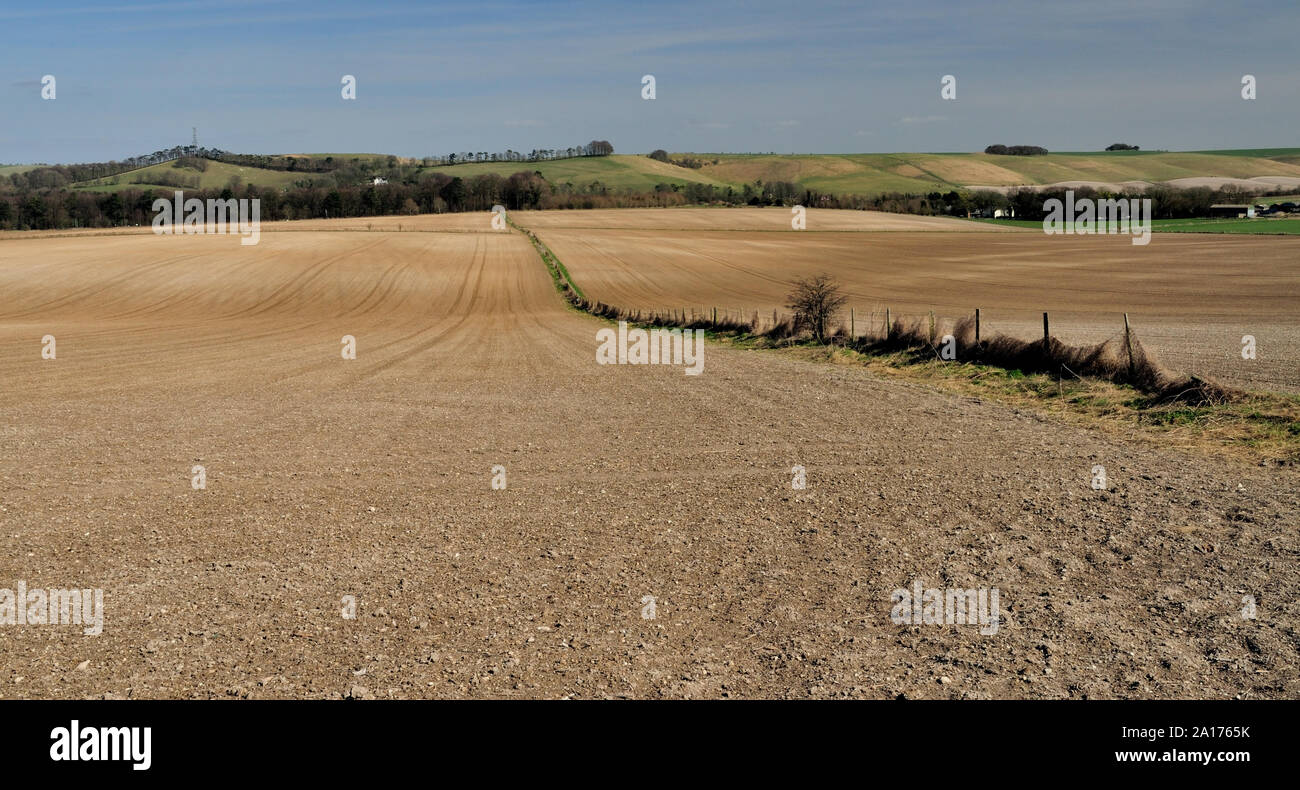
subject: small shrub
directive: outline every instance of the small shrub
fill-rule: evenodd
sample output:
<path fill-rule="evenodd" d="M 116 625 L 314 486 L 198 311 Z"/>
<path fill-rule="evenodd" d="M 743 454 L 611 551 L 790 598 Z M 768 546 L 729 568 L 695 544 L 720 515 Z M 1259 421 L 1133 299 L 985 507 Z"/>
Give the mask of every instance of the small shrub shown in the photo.
<path fill-rule="evenodd" d="M 792 281 L 793 289 L 788 296 L 787 308 L 793 312 L 794 329 L 799 330 L 808 330 L 816 342 L 823 342 L 827 339 L 828 329 L 835 317 L 847 302 L 847 298 L 836 281 L 826 273 L 808 278 Z"/>

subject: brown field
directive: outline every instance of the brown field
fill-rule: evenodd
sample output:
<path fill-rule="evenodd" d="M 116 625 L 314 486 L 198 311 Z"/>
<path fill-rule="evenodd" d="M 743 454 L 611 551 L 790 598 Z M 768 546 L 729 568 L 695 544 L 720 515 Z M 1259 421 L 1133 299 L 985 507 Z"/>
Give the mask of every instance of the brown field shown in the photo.
<path fill-rule="evenodd" d="M 865 370 L 709 345 L 702 376 L 673 367 L 595 365 L 597 320 L 567 309 L 525 237 L 466 216 L 264 227 L 260 245 L 241 248 L 236 237 L 117 235 L 0 238 L 0 587 L 104 588 L 106 617 L 98 637 L 67 625 L 0 625 L 0 697 L 1295 697 L 1298 691 L 1297 469 L 1249 466 L 1066 424 L 1023 410 L 877 378 Z M 1029 278 L 1034 265 L 1053 265 L 1058 282 L 1083 284 L 1088 266 L 1066 264 L 1034 234 L 852 234 L 576 232 L 557 227 L 541 230 L 586 288 L 609 297 L 730 296 L 722 268 L 755 303 L 806 262 L 858 273 L 854 293 L 965 305 Z M 929 586 L 998 587 L 1001 630 L 984 637 L 973 627 L 893 624 L 890 593 L 917 580 Z M 1227 249 L 1216 241 L 1157 239 L 1151 246 L 1207 267 Z M 971 282 L 920 279 L 897 262 L 941 260 Z M 1272 240 L 1232 260 L 1283 272 Z M 1129 279 L 1154 311 L 1174 283 Z M 1078 253 L 1119 268 L 1122 250 L 1090 245 Z M 1222 300 L 1261 286 L 1243 274 L 1217 292 Z M 1092 490 L 1089 470 L 1106 465 L 1109 490 Z M 808 489 L 792 491 L 790 468 L 807 466 Z M 340 359 L 342 335 L 356 336 L 358 359 Z M 1260 599 L 1257 620 L 1239 616 L 1245 594 Z M 491 490 L 492 466 L 507 467 L 508 489 Z M 206 466 L 207 490 L 190 487 L 192 465 Z M 57 359 L 41 359 L 43 335 L 57 336 Z M 359 603 L 355 621 L 339 615 L 346 595 Z M 645 595 L 657 598 L 657 617 L 641 617 Z M 631 280 L 629 264 L 658 274 Z M 1073 292 L 1076 306 L 1105 298 Z"/>
<path fill-rule="evenodd" d="M 792 213 L 790 208 L 717 208 L 613 209 L 558 211 L 521 211 L 510 213 L 513 221 L 524 227 L 540 230 L 554 228 L 574 229 L 707 230 L 791 232 Z M 876 212 L 821 209 L 808 209 L 806 231 L 840 232 L 859 231 L 934 231 L 1012 233 L 1025 234 L 1033 231 L 1020 228 L 974 223 L 958 218 L 917 216 Z"/>
<path fill-rule="evenodd" d="M 304 220 L 261 223 L 262 232 L 318 232 L 393 231 L 478 232 L 491 230 L 491 215 L 486 213 L 460 213 L 440 215 L 388 216 L 324 220 Z M 147 226 L 52 230 L 44 231 L 0 231 L 0 240 L 12 240 L 16 241 L 37 239 L 132 235 L 153 237 L 152 229 Z"/>
<path fill-rule="evenodd" d="M 827 233 L 813 227 L 871 231 L 888 224 L 892 217 L 868 212 L 820 212 L 845 217 L 810 215 L 809 230 L 750 234 L 725 231 L 755 228 L 754 217 L 727 218 L 726 213 L 695 209 L 695 221 L 677 220 L 671 233 L 652 211 L 643 230 L 630 229 L 639 216 L 515 214 L 519 224 L 536 229 L 590 298 L 634 310 L 718 309 L 720 315 L 768 316 L 783 306 L 791 278 L 811 273 L 830 272 L 846 286 L 859 330 L 883 326 L 885 310 L 919 320 L 932 310 L 942 319 L 969 315 L 979 306 L 985 328 L 1031 339 L 1041 336 L 1042 312 L 1049 312 L 1053 334 L 1072 344 L 1096 343 L 1122 332 L 1125 311 L 1142 343 L 1169 367 L 1256 389 L 1300 392 L 1300 238 L 1156 234 L 1147 246 L 1133 246 L 1128 236 L 1047 236 L 1033 230 L 1017 234 Z M 1256 337 L 1258 354 L 1253 362 L 1241 359 L 1241 337 L 1247 333 Z M 697 230 L 697 224 L 716 217 L 718 230 Z M 659 212 L 676 216 L 689 210 Z"/>

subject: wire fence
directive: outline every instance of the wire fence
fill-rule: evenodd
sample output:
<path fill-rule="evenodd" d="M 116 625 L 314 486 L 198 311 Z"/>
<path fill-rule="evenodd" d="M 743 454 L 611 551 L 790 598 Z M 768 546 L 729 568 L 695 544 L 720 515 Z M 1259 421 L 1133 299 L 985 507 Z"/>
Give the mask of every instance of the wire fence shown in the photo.
<path fill-rule="evenodd" d="M 1134 327 L 1127 314 L 1091 315 L 1062 310 L 1060 322 L 1045 310 L 1031 319 L 1025 310 L 988 312 L 978 307 L 956 317 L 932 311 L 897 311 L 887 306 L 859 307 L 853 304 L 838 311 L 824 333 L 828 342 L 859 346 L 901 345 L 930 346 L 938 357 L 947 341 L 954 361 L 982 361 L 1018 366 L 1027 370 L 1079 371 L 1078 365 L 1097 376 L 1139 385 L 1144 390 L 1167 393 L 1171 387 L 1194 387 L 1198 392 L 1212 390 L 1210 399 L 1231 390 L 1231 385 L 1289 393 L 1300 389 L 1295 367 L 1282 357 L 1259 363 L 1242 355 L 1242 347 L 1226 344 L 1222 328 L 1214 343 L 1207 340 L 1205 327 L 1191 324 L 1186 332 L 1171 332 L 1159 324 Z M 627 310 L 596 302 L 587 304 L 589 311 L 608 317 L 654 326 L 676 326 L 793 340 L 800 332 L 795 316 L 790 310 L 703 305 Z"/>

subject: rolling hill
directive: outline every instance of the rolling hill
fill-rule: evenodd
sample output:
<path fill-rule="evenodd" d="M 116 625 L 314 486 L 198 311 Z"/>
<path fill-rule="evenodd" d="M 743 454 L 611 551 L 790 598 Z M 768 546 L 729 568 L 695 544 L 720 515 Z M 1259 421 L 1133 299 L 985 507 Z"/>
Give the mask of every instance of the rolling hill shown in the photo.
<path fill-rule="evenodd" d="M 589 157 L 539 162 L 490 162 L 422 168 L 421 172 L 438 172 L 466 178 L 483 173 L 495 173 L 505 176 L 522 171 L 538 171 L 548 181 L 554 184 L 572 183 L 576 188 L 597 181 L 609 188 L 617 190 L 651 191 L 659 183 L 705 183 L 723 188 L 736 185 L 694 169 L 680 167 L 654 160 L 642 155 L 613 155 L 605 157 Z"/>
<path fill-rule="evenodd" d="M 126 189 L 157 188 L 177 188 L 167 180 L 181 178 L 187 188 L 220 188 L 228 185 L 232 177 L 238 176 L 242 183 L 269 186 L 287 187 L 311 175 L 309 174 L 235 165 L 207 159 L 207 170 L 202 172 L 190 167 L 175 167 L 173 162 L 167 162 L 121 173 L 115 176 L 78 183 L 73 187 L 90 191 L 118 191 Z"/>
<path fill-rule="evenodd" d="M 507 176 L 518 171 L 537 171 L 552 184 L 584 187 L 597 182 L 614 191 L 652 191 L 656 185 L 697 183 L 739 189 L 754 182 L 789 181 L 828 193 L 871 195 L 889 191 L 923 193 L 981 186 L 1041 185 L 1077 181 L 1120 184 L 1126 182 L 1162 183 L 1180 179 L 1281 177 L 1300 180 L 1300 148 L 1182 152 L 1119 151 L 1115 152 L 1067 152 L 1036 156 L 1003 156 L 973 153 L 814 154 L 673 154 L 674 158 L 689 156 L 705 163 L 696 170 L 630 154 L 535 162 L 487 162 L 417 168 L 417 176 L 433 172 L 466 179 L 486 172 Z M 167 179 L 179 177 L 202 187 L 223 187 L 235 176 L 250 185 L 287 187 L 314 174 L 210 162 L 205 173 L 164 163 L 76 185 L 80 189 L 108 191 L 147 186 L 168 188 Z M 383 169 L 387 154 L 332 154 L 336 159 L 361 160 Z M 408 158 L 398 158 L 403 165 L 415 162 Z M 0 174 L 22 166 L 5 166 Z"/>
<path fill-rule="evenodd" d="M 1040 156 L 1011 156 L 976 153 L 919 153 L 819 155 L 770 155 L 694 154 L 708 163 L 698 173 L 731 183 L 778 180 L 792 181 L 827 192 L 849 194 L 874 194 L 886 191 L 922 193 L 975 185 L 1037 185 L 1071 181 L 1094 181 L 1116 183 L 1130 181 L 1157 182 L 1199 177 L 1251 178 L 1262 176 L 1300 177 L 1300 149 L 1271 149 L 1252 155 L 1250 151 L 1218 152 L 1120 152 L 1056 153 Z"/>
<path fill-rule="evenodd" d="M 40 165 L 0 165 L 0 178 L 6 177 L 11 174 L 16 173 L 22 173 L 40 167 Z"/>

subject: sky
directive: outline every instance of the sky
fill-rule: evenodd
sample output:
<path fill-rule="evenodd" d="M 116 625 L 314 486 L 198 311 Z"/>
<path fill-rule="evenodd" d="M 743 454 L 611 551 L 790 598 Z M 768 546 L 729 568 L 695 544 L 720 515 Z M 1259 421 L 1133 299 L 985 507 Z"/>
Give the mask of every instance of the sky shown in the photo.
<path fill-rule="evenodd" d="M 1185 0 L 1096 0 L 1092 2 L 817 2 L 813 0 L 730 2 L 369 2 L 246 0 L 118 4 L 47 0 L 0 5 L 0 163 L 63 163 L 113 160 L 188 143 L 196 126 L 200 144 L 239 153 L 386 153 L 404 156 L 564 147 L 608 139 L 617 151 L 830 153 L 977 151 L 992 143 L 1039 145 L 1055 151 L 1099 150 L 1117 141 L 1168 151 L 1300 146 L 1300 5 L 1291 0 L 1212 2 Z M 341 98 L 343 75 L 356 78 L 356 100 Z M 1242 99 L 1242 77 L 1255 76 L 1256 99 Z M 655 99 L 642 98 L 642 76 L 655 76 Z M 941 97 L 943 76 L 955 77 L 956 99 Z M 54 76 L 55 99 L 42 99 L 43 76 Z"/>

